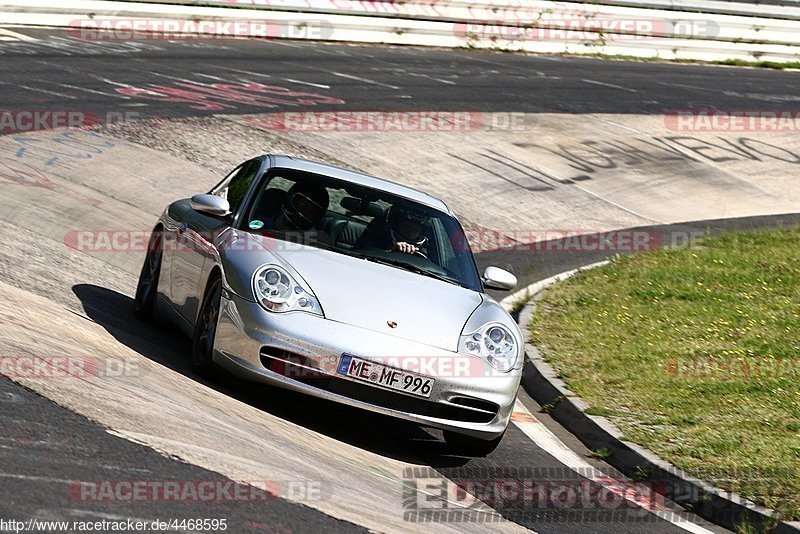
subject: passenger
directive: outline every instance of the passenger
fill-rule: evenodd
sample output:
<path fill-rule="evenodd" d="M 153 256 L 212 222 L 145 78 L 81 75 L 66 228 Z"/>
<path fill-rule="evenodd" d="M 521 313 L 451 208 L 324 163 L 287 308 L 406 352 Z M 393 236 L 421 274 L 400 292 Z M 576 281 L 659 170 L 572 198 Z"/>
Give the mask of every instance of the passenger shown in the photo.
<path fill-rule="evenodd" d="M 326 212 L 329 202 L 329 196 L 326 188 L 321 185 L 309 182 L 298 182 L 290 188 L 282 204 L 281 212 L 276 219 L 275 228 L 282 231 L 293 230 L 307 231 L 316 227 Z"/>
<path fill-rule="evenodd" d="M 277 188 L 268 190 L 258 209 L 250 216 L 249 229 L 259 234 L 276 237 L 280 239 L 301 244 L 310 244 L 314 242 L 328 244 L 330 239 L 328 235 L 320 230 L 320 223 L 327 210 L 329 199 L 327 189 L 321 185 L 310 182 L 297 182 L 286 192 Z"/>

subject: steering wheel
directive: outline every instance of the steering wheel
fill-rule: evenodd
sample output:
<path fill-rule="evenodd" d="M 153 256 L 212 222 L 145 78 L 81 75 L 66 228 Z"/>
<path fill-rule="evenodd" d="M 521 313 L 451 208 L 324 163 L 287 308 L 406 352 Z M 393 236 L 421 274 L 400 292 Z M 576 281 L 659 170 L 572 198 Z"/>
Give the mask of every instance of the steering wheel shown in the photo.
<path fill-rule="evenodd" d="M 422 249 L 418 249 L 411 255 L 418 256 L 419 256 L 432 263 L 433 263 L 427 255 L 420 250 Z"/>

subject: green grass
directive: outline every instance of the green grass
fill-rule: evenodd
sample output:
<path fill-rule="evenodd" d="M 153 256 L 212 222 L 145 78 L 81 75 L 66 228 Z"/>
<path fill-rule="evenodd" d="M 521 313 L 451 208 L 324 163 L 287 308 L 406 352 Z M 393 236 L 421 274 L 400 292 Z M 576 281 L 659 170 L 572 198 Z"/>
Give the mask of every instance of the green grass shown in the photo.
<path fill-rule="evenodd" d="M 792 69 L 800 69 L 800 61 L 779 62 L 759 60 L 726 59 L 722 60 L 706 61 L 691 59 L 662 58 L 653 56 L 646 57 L 617 54 L 597 53 L 589 54 L 577 54 L 575 55 L 594 57 L 602 59 L 627 61 L 632 62 L 659 62 L 689 64 L 696 64 L 701 65 L 706 64 L 773 69 L 777 70 Z"/>
<path fill-rule="evenodd" d="M 788 62 L 760 61 L 749 61 L 737 59 L 726 59 L 728 60 L 716 61 L 714 63 L 722 65 L 741 66 L 745 66 L 759 68 L 764 68 L 780 70 L 787 69 L 796 69 L 800 68 L 800 62 L 796 61 Z"/>
<path fill-rule="evenodd" d="M 639 443 L 684 470 L 781 512 L 787 518 L 800 520 L 800 230 L 780 229 L 772 231 L 729 235 L 701 240 L 690 248 L 658 250 L 629 257 L 619 257 L 606 266 L 586 271 L 551 288 L 538 304 L 531 327 L 532 340 L 573 390 L 620 428 L 627 439 Z"/>
<path fill-rule="evenodd" d="M 532 296 L 527 288 L 524 293 L 515 299 L 512 303 L 510 314 L 514 316 L 520 313 L 527 303 L 531 300 Z"/>
<path fill-rule="evenodd" d="M 611 451 L 607 448 L 598 448 L 600 449 L 595 449 L 589 452 L 590 457 L 602 460 L 608 460 L 612 455 Z"/>

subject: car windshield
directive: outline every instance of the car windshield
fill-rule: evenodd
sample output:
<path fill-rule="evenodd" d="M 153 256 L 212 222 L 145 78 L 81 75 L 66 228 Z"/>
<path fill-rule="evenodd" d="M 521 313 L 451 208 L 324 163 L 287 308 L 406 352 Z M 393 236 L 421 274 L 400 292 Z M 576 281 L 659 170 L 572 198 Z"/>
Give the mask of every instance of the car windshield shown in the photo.
<path fill-rule="evenodd" d="M 239 224 L 242 229 L 282 240 L 325 249 L 406 270 L 478 291 L 482 289 L 474 259 L 461 226 L 452 216 L 414 201 L 385 192 L 324 176 L 291 169 L 270 169 L 260 183 Z"/>

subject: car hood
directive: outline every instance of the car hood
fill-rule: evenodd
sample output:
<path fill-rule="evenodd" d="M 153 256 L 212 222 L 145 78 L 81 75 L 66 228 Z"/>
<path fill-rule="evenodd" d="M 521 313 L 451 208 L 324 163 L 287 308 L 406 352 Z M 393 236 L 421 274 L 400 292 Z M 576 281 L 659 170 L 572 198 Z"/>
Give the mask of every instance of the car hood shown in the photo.
<path fill-rule="evenodd" d="M 478 292 L 401 269 L 329 251 L 304 248 L 290 251 L 281 251 L 279 256 L 303 278 L 316 295 L 328 320 L 340 322 L 456 352 L 460 334 L 467 320 L 483 299 Z M 389 323 L 397 324 L 393 329 Z"/>

